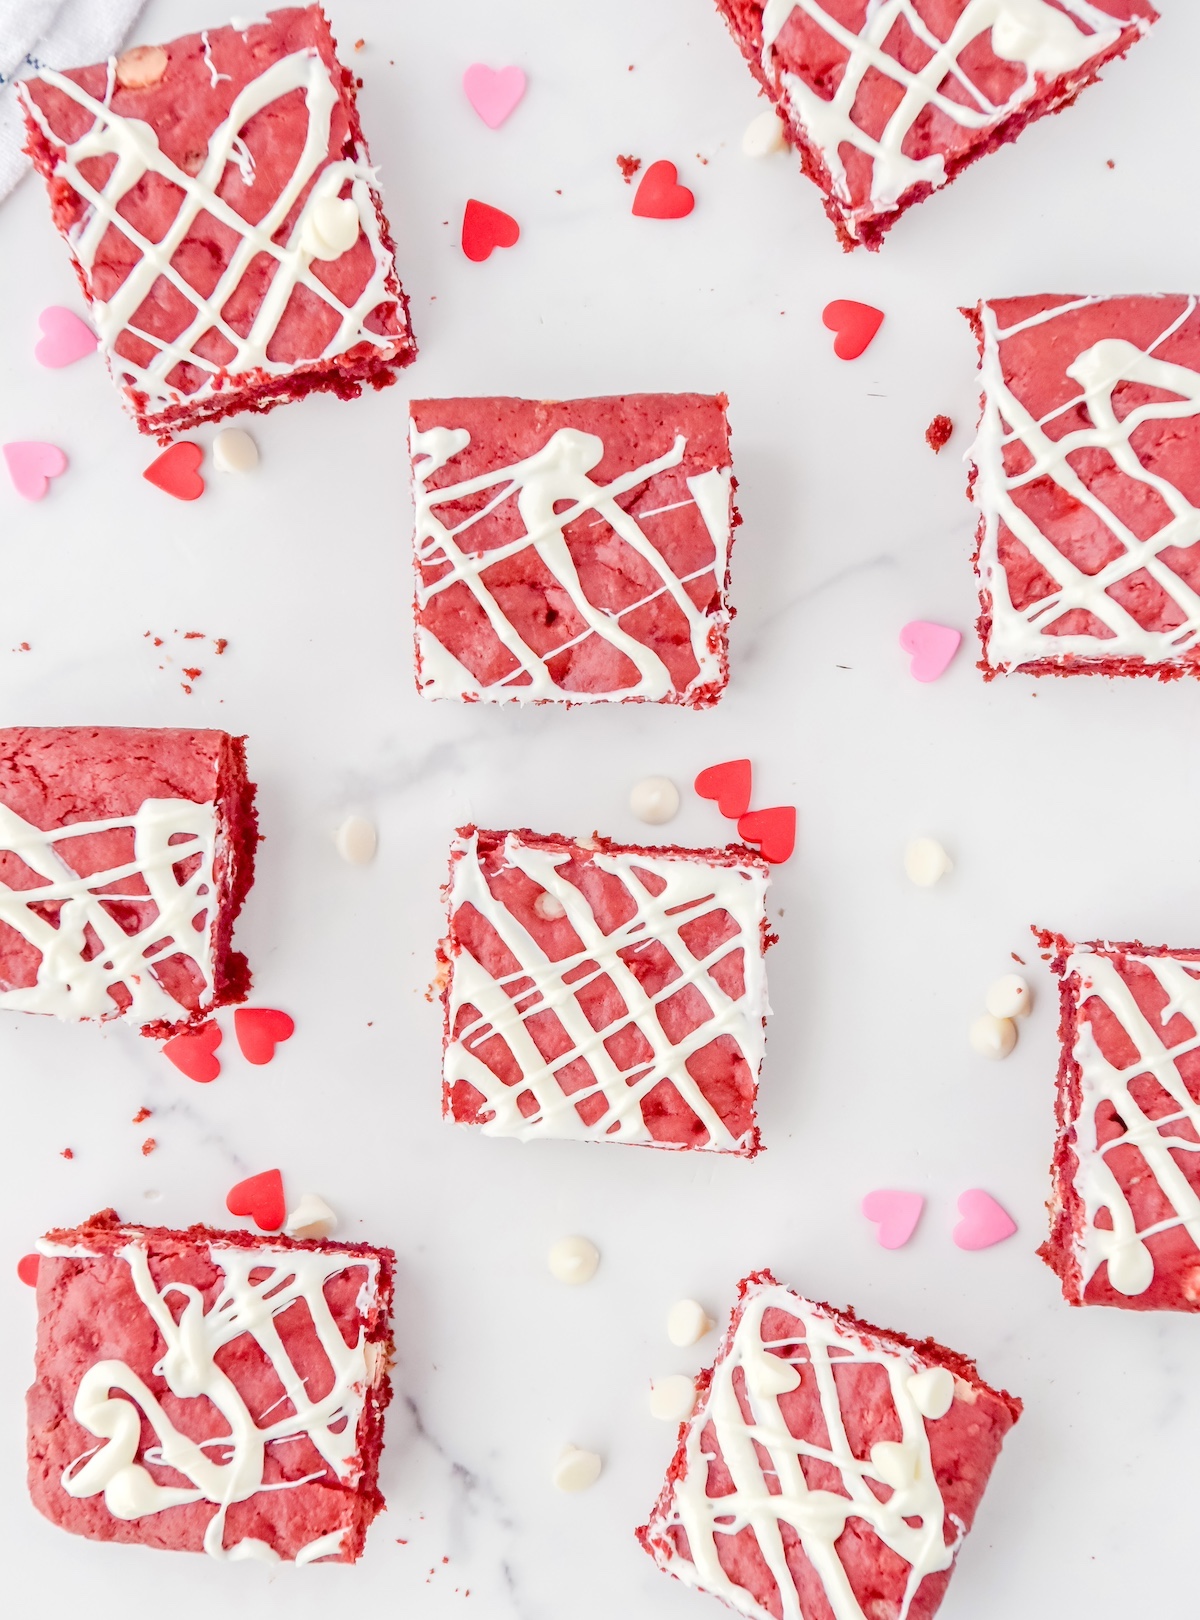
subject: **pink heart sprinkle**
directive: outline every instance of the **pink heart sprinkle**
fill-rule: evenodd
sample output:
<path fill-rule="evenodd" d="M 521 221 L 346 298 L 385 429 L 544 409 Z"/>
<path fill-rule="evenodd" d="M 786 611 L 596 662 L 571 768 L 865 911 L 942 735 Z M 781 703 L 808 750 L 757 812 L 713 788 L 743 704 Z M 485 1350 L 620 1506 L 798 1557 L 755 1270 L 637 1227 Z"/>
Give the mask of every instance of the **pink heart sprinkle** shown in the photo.
<path fill-rule="evenodd" d="M 862 1201 L 861 1207 L 863 1215 L 878 1226 L 878 1242 L 886 1249 L 897 1249 L 905 1245 L 912 1236 L 924 1207 L 925 1200 L 921 1194 L 893 1190 L 877 1190 L 867 1194 Z"/>
<path fill-rule="evenodd" d="M 936 680 L 944 673 L 961 644 L 962 634 L 955 629 L 927 621 L 912 621 L 904 626 L 899 635 L 900 646 L 911 656 L 910 672 L 915 680 L 926 683 Z"/>
<path fill-rule="evenodd" d="M 50 306 L 42 311 L 38 317 L 43 336 L 35 347 L 35 359 L 48 369 L 65 367 L 85 357 L 96 349 L 99 340 L 93 330 L 71 310 L 61 306 Z"/>
<path fill-rule="evenodd" d="M 954 1229 L 953 1240 L 959 1248 L 970 1251 L 982 1250 L 1005 1240 L 1017 1231 L 1016 1223 L 992 1196 L 980 1189 L 971 1189 L 961 1194 L 958 1200 L 958 1209 L 963 1218 Z"/>
<path fill-rule="evenodd" d="M 472 63 L 463 75 L 463 89 L 472 108 L 490 128 L 496 128 L 513 112 L 526 90 L 526 75 L 518 66 L 508 66 L 496 71 L 483 63 Z"/>
<path fill-rule="evenodd" d="M 19 494 L 29 500 L 39 500 L 47 493 L 50 479 L 59 475 L 66 469 L 67 459 L 63 451 L 52 444 L 35 441 L 19 441 L 3 445 L 2 450 L 14 486 Z"/>

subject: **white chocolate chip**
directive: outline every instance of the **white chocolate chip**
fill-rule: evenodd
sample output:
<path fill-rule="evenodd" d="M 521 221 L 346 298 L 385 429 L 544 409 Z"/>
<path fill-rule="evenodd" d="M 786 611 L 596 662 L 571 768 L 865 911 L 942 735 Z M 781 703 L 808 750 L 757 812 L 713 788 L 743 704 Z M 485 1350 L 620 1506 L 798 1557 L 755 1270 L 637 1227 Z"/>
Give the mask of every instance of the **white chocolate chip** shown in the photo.
<path fill-rule="evenodd" d="M 870 1455 L 871 1465 L 878 1479 L 898 1492 L 913 1483 L 917 1477 L 918 1461 L 914 1448 L 901 1442 L 876 1442 L 871 1448 Z"/>
<path fill-rule="evenodd" d="M 680 808 L 680 797 L 678 789 L 670 779 L 658 776 L 644 779 L 635 784 L 630 794 L 629 804 L 633 815 L 643 822 L 654 825 L 666 823 L 674 818 Z"/>
<path fill-rule="evenodd" d="M 747 127 L 742 137 L 742 152 L 749 157 L 763 157 L 786 150 L 787 142 L 783 124 L 774 109 L 768 108 L 758 115 Z"/>
<path fill-rule="evenodd" d="M 303 1239 L 322 1239 L 328 1237 L 336 1227 L 337 1217 L 328 1204 L 316 1194 L 304 1193 L 285 1220 L 284 1231 L 290 1236 Z"/>
<path fill-rule="evenodd" d="M 596 1246 L 587 1239 L 580 1236 L 570 1236 L 559 1240 L 548 1250 L 547 1263 L 552 1276 L 558 1281 L 573 1285 L 585 1284 L 593 1278 L 600 1263 L 600 1253 Z"/>
<path fill-rule="evenodd" d="M 165 74 L 168 64 L 168 55 L 163 47 L 155 45 L 134 47 L 118 56 L 115 65 L 115 76 L 118 84 L 126 89 L 135 90 L 146 89 L 161 81 Z"/>
<path fill-rule="evenodd" d="M 931 887 L 953 869 L 953 863 L 943 846 L 935 838 L 921 837 L 911 841 L 906 848 L 904 856 L 904 865 L 906 873 L 911 882 L 920 887 Z"/>
<path fill-rule="evenodd" d="M 566 915 L 566 908 L 558 898 L 548 892 L 542 892 L 534 899 L 533 906 L 534 912 L 544 920 L 558 920 Z"/>
<path fill-rule="evenodd" d="M 668 1313 L 667 1326 L 667 1336 L 671 1343 L 678 1347 L 689 1347 L 700 1341 L 711 1329 L 713 1324 L 702 1306 L 693 1299 L 682 1299 L 674 1304 Z"/>
<path fill-rule="evenodd" d="M 377 848 L 377 834 L 375 826 L 362 816 L 351 815 L 339 827 L 335 835 L 335 842 L 339 855 L 350 864 L 362 865 L 369 864 L 374 858 Z"/>
<path fill-rule="evenodd" d="M 360 221 L 357 204 L 351 198 L 321 197 L 312 202 L 305 214 L 301 228 L 301 245 L 314 258 L 327 261 L 336 259 L 353 247 L 359 235 Z"/>
<path fill-rule="evenodd" d="M 914 1374 L 907 1380 L 909 1393 L 922 1416 L 931 1420 L 939 1420 L 949 1411 L 955 1397 L 955 1378 L 945 1367 L 933 1367 Z"/>
<path fill-rule="evenodd" d="M 217 472 L 247 473 L 257 467 L 260 458 L 257 444 L 247 431 L 237 428 L 226 428 L 217 433 L 212 443 L 212 460 Z"/>
<path fill-rule="evenodd" d="M 561 1454 L 552 1472 L 552 1482 L 556 1489 L 569 1494 L 590 1488 L 598 1479 L 602 1471 L 602 1459 L 596 1454 L 569 1444 Z"/>
<path fill-rule="evenodd" d="M 662 1421 L 681 1423 L 690 1416 L 695 1400 L 695 1381 L 687 1375 L 675 1374 L 653 1380 L 650 1387 L 648 1402 L 651 1415 Z"/>
<path fill-rule="evenodd" d="M 1020 975 L 1010 974 L 997 979 L 988 989 L 985 1000 L 986 1010 L 996 1018 L 1009 1019 L 1028 1015 L 1031 1010 L 1032 1000 L 1028 983 Z"/>
<path fill-rule="evenodd" d="M 999 1018 L 987 1012 L 970 1025 L 969 1039 L 972 1049 L 981 1056 L 997 1060 L 1009 1056 L 1017 1044 L 1017 1031 L 1015 1023 L 1010 1018 Z"/>

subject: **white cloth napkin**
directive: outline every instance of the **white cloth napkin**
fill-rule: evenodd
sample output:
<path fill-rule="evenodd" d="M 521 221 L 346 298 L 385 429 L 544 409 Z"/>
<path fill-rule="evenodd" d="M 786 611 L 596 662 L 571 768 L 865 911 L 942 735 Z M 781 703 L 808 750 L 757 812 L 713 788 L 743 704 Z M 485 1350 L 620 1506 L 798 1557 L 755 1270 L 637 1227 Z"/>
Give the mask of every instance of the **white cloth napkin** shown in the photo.
<path fill-rule="evenodd" d="M 22 152 L 25 127 L 13 85 L 15 80 L 45 67 L 57 69 L 89 65 L 105 59 L 118 48 L 145 0 L 0 0 L 0 201 L 7 195 L 30 166 Z"/>

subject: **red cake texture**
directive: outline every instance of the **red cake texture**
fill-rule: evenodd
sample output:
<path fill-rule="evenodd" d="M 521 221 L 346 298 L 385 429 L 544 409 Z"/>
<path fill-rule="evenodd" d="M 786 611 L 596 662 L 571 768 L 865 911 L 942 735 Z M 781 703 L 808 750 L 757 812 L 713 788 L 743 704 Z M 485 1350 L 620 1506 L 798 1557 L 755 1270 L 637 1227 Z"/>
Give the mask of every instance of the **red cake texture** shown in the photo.
<path fill-rule="evenodd" d="M 36 1506 L 50 1521 L 78 1535 L 178 1551 L 205 1551 L 220 1558 L 352 1562 L 361 1554 L 367 1528 L 383 1504 L 377 1476 L 389 1382 L 394 1254 L 366 1244 L 294 1239 L 193 1226 L 183 1231 L 125 1225 L 108 1209 L 76 1229 L 52 1231 L 39 1243 L 37 1377 L 27 1397 L 29 1490 Z"/>
<path fill-rule="evenodd" d="M 987 679 L 1002 673 L 1148 675 L 1164 680 L 1200 674 L 1200 317 L 1195 295 L 1121 297 L 1041 295 L 987 302 L 965 312 L 975 331 L 981 354 L 982 416 L 973 459 L 972 490 L 980 511 L 975 565 L 980 580 L 982 663 Z"/>
<path fill-rule="evenodd" d="M 48 184 L 54 223 L 67 241 L 109 368 L 141 430 L 166 442 L 172 434 L 244 410 L 262 411 L 317 389 L 354 398 L 365 384 L 383 388 L 415 354 L 404 296 L 357 112 L 354 78 L 337 60 L 335 43 L 319 5 L 278 11 L 246 25 L 217 28 L 66 73 L 43 72 L 21 86 L 31 157 Z"/>
<path fill-rule="evenodd" d="M 49 1013 L 72 1020 L 122 1016 L 159 1036 L 202 1020 L 217 1007 L 245 999 L 251 983 L 247 960 L 232 948 L 232 928 L 253 880 L 257 830 L 253 786 L 246 778 L 244 740 L 221 732 L 167 729 L 50 727 L 0 729 L 0 1009 Z"/>
<path fill-rule="evenodd" d="M 413 401 L 411 425 L 416 536 L 416 656 L 418 688 L 427 696 L 502 702 L 658 701 L 705 708 L 718 700 L 728 680 L 729 559 L 736 516 L 724 396 L 655 394 L 556 402 L 490 398 Z"/>
<path fill-rule="evenodd" d="M 445 1026 L 443 1109 L 446 1118 L 500 1136 L 625 1142 L 662 1148 L 711 1150 L 753 1157 L 761 1148 L 754 1107 L 768 1010 L 763 955 L 772 941 L 764 914 L 768 865 L 744 846 L 715 849 L 651 848 L 520 832 L 492 832 L 466 827 L 454 842 L 448 888 L 449 929 L 441 948 Z"/>
<path fill-rule="evenodd" d="M 1200 951 L 1106 942 L 1076 945 L 1043 930 L 1038 940 L 1060 982 L 1061 1013 L 1050 1239 L 1039 1252 L 1061 1279 L 1065 1298 L 1073 1305 L 1105 1305 L 1134 1310 L 1200 1311 L 1200 973 Z"/>
<path fill-rule="evenodd" d="M 879 249 L 884 234 L 906 210 L 955 178 L 968 164 L 1016 138 L 1028 123 L 1069 105 L 1111 59 L 1123 55 L 1158 18 L 1149 0 L 791 0 L 715 0 L 735 40 L 779 115 L 805 172 L 818 186 L 843 246 Z"/>
<path fill-rule="evenodd" d="M 1005 1436 L 1021 1414 L 1021 1401 L 981 1381 L 974 1363 L 928 1339 L 919 1342 L 861 1321 L 851 1312 L 806 1300 L 763 1271 L 746 1278 L 715 1365 L 698 1377 L 696 1401 L 649 1522 L 636 1533 L 657 1564 L 686 1584 L 721 1598 L 738 1613 L 765 1620 L 929 1620 L 939 1607 Z"/>

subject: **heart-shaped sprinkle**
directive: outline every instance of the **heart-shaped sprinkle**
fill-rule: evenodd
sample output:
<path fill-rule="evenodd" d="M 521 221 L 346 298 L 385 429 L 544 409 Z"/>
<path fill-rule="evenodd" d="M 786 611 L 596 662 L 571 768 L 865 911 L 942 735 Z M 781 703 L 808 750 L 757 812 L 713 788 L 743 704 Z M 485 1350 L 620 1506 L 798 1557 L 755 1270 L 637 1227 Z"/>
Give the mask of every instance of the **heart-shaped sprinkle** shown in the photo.
<path fill-rule="evenodd" d="M 927 621 L 911 621 L 902 628 L 899 638 L 900 646 L 911 657 L 910 672 L 915 680 L 926 683 L 936 680 L 945 672 L 962 642 L 962 634 L 955 629 Z"/>
<path fill-rule="evenodd" d="M 496 248 L 511 248 L 519 240 L 520 228 L 516 220 L 503 211 L 474 199 L 469 199 L 464 210 L 461 237 L 462 249 L 467 258 L 476 263 L 485 261 Z"/>
<path fill-rule="evenodd" d="M 163 1053 L 185 1076 L 199 1083 L 208 1083 L 216 1079 L 221 1070 L 220 1060 L 214 1055 L 222 1040 L 222 1033 L 215 1021 L 208 1021 L 193 1031 L 184 1032 L 169 1039 L 162 1048 Z"/>
<path fill-rule="evenodd" d="M 76 362 L 95 350 L 99 341 L 95 333 L 75 312 L 61 306 L 51 306 L 41 311 L 38 319 L 43 335 L 35 347 L 35 359 L 42 365 L 49 368 L 61 368 Z"/>
<path fill-rule="evenodd" d="M 737 824 L 738 835 L 745 843 L 757 845 L 763 858 L 772 864 L 780 864 L 790 857 L 795 848 L 797 816 L 795 806 L 778 806 L 749 812 L 739 818 Z"/>
<path fill-rule="evenodd" d="M 3 445 L 3 453 L 14 487 L 20 495 L 29 500 L 40 500 L 47 492 L 50 480 L 66 470 L 67 459 L 63 451 L 55 445 L 37 441 L 19 441 Z"/>
<path fill-rule="evenodd" d="M 185 501 L 195 500 L 204 493 L 205 483 L 198 470 L 203 460 L 203 449 L 197 442 L 182 440 L 170 445 L 144 470 L 143 477 L 156 487 L 178 499 Z"/>
<path fill-rule="evenodd" d="M 869 1192 L 862 1200 L 861 1209 L 864 1216 L 878 1226 L 877 1237 L 881 1247 L 891 1250 L 903 1247 L 913 1235 L 925 1204 L 924 1197 L 917 1193 L 886 1189 Z"/>
<path fill-rule="evenodd" d="M 283 1226 L 286 1218 L 286 1206 L 282 1174 L 277 1168 L 253 1176 L 235 1185 L 227 1194 L 226 1207 L 232 1215 L 251 1218 L 261 1231 L 277 1231 Z"/>
<path fill-rule="evenodd" d="M 31 1287 L 36 1287 L 40 1265 L 40 1256 L 36 1253 L 25 1254 L 17 1263 L 17 1273 L 19 1280 Z"/>
<path fill-rule="evenodd" d="M 694 780 L 694 790 L 702 798 L 715 801 L 722 815 L 735 821 L 749 809 L 752 784 L 752 767 L 749 759 L 738 759 L 720 763 L 702 770 Z"/>
<path fill-rule="evenodd" d="M 693 211 L 695 201 L 693 193 L 678 182 L 676 164 L 666 160 L 659 160 L 649 165 L 639 183 L 633 200 L 632 211 L 635 216 L 659 219 L 673 219 L 685 217 Z"/>
<path fill-rule="evenodd" d="M 835 333 L 834 354 L 844 360 L 852 360 L 861 356 L 869 346 L 879 330 L 884 318 L 883 312 L 867 304 L 849 300 L 834 300 L 825 307 L 822 317 L 824 326 Z"/>
<path fill-rule="evenodd" d="M 234 1014 L 235 1035 L 242 1053 L 249 1062 L 256 1065 L 265 1065 L 273 1059 L 277 1044 L 290 1039 L 295 1029 L 294 1021 L 286 1012 L 264 1008 L 237 1008 Z"/>
<path fill-rule="evenodd" d="M 1013 1235 L 1017 1229 L 1016 1224 L 998 1202 L 987 1192 L 979 1189 L 971 1189 L 961 1194 L 958 1200 L 958 1211 L 963 1218 L 954 1229 L 953 1241 L 959 1248 L 970 1251 L 982 1250 L 1001 1242 Z"/>
<path fill-rule="evenodd" d="M 463 89 L 472 108 L 489 128 L 495 129 L 511 114 L 525 93 L 527 78 L 521 67 L 509 66 L 496 70 L 482 63 L 473 63 L 466 70 L 463 77 Z"/>

